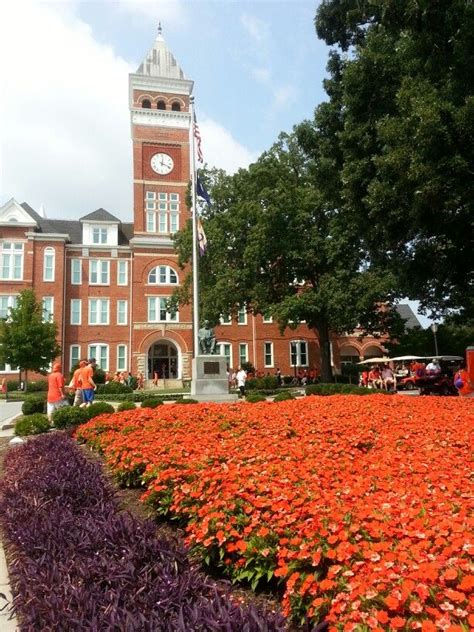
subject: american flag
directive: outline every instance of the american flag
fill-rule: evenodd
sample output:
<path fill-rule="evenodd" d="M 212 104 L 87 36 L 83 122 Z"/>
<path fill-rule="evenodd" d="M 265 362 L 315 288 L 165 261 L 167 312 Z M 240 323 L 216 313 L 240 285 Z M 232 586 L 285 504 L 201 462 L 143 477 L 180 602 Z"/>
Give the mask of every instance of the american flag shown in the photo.
<path fill-rule="evenodd" d="M 199 162 L 203 163 L 203 157 L 201 145 L 201 137 L 197 120 L 195 113 L 194 114 L 193 129 L 195 140 L 196 138 L 197 157 Z"/>

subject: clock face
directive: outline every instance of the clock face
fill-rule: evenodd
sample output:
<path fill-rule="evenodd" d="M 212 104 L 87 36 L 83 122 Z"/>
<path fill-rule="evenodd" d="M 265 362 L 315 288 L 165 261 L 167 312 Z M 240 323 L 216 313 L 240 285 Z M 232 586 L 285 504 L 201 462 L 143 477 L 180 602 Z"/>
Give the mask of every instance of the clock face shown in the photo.
<path fill-rule="evenodd" d="M 165 153 L 158 153 L 153 155 L 150 162 L 152 169 L 157 173 L 161 175 L 165 175 L 170 173 L 173 170 L 174 164 L 172 157 Z"/>

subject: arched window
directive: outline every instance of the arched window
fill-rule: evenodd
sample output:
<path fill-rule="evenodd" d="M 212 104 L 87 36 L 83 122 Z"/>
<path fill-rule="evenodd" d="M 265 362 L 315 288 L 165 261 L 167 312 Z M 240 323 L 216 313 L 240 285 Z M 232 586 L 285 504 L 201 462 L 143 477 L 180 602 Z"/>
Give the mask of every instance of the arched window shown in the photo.
<path fill-rule="evenodd" d="M 157 266 L 151 270 L 148 276 L 148 283 L 154 285 L 174 285 L 178 284 L 178 277 L 175 271 L 171 267 L 167 266 Z"/>
<path fill-rule="evenodd" d="M 351 345 L 344 345 L 340 350 L 340 361 L 341 365 L 346 364 L 354 364 L 360 361 L 359 353 L 358 349 Z"/>
<path fill-rule="evenodd" d="M 142 108 L 150 109 L 151 107 L 151 103 L 149 99 L 144 99 L 142 102 Z"/>
<path fill-rule="evenodd" d="M 166 105 L 165 101 L 161 100 L 160 99 L 157 103 L 157 109 L 160 110 L 166 110 Z"/>
<path fill-rule="evenodd" d="M 178 102 L 173 102 L 172 105 L 172 110 L 175 111 L 181 111 L 181 104 Z"/>

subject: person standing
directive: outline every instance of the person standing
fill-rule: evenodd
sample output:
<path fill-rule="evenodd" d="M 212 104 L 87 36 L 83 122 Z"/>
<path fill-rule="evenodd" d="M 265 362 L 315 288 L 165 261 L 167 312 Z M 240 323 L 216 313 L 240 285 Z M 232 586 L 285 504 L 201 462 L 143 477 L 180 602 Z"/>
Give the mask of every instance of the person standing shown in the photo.
<path fill-rule="evenodd" d="M 79 380 L 81 385 L 83 402 L 80 406 L 83 407 L 89 407 L 93 403 L 94 399 L 94 394 L 96 389 L 96 385 L 93 379 L 94 368 L 96 364 L 95 358 L 90 358 L 87 365 L 80 369 Z"/>
<path fill-rule="evenodd" d="M 473 398 L 474 396 L 474 382 L 471 381 L 469 372 L 466 366 L 466 362 L 463 362 L 454 376 L 454 385 L 458 392 L 459 396 Z"/>
<path fill-rule="evenodd" d="M 79 378 L 81 369 L 87 366 L 87 360 L 81 360 L 78 368 L 74 372 L 71 380 L 68 386 L 74 393 L 74 399 L 73 406 L 79 406 L 83 403 L 81 383 L 80 384 Z"/>
<path fill-rule="evenodd" d="M 52 371 L 48 376 L 47 408 L 47 416 L 51 425 L 52 423 L 52 418 L 54 411 L 58 410 L 58 409 L 67 405 L 65 397 L 64 384 L 64 378 L 61 372 L 61 364 L 57 362 L 53 364 Z"/>
<path fill-rule="evenodd" d="M 246 372 L 243 368 L 239 366 L 239 369 L 236 375 L 237 385 L 240 391 L 241 396 L 244 397 L 245 395 L 245 385 L 247 377 L 247 373 Z"/>

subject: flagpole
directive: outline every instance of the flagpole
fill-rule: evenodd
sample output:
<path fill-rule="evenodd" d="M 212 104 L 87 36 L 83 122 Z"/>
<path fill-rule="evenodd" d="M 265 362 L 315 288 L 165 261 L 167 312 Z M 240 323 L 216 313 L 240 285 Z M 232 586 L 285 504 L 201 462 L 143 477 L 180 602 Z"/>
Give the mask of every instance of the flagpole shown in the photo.
<path fill-rule="evenodd" d="M 199 328 L 199 305 L 198 250 L 197 227 L 196 194 L 196 176 L 195 153 L 194 126 L 194 97 L 190 96 L 190 152 L 192 204 L 192 234 L 193 238 L 192 259 L 193 291 L 193 357 L 195 358 L 199 353 L 199 340 L 198 336 Z"/>

